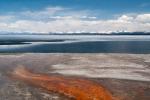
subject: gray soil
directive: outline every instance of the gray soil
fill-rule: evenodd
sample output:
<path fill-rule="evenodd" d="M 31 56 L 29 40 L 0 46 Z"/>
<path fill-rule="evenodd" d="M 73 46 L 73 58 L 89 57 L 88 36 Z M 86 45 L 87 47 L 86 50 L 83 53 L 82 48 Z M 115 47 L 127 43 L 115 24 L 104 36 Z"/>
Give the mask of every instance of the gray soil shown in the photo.
<path fill-rule="evenodd" d="M 113 94 L 113 96 L 118 98 L 121 100 L 150 100 L 150 54 L 145 54 L 147 55 L 141 54 L 60 54 L 57 53 L 55 54 L 2 54 L 0 56 L 0 100 L 69 100 L 69 98 L 65 97 L 65 96 L 54 93 L 48 92 L 39 88 L 33 87 L 20 81 L 14 80 L 9 77 L 9 73 L 11 73 L 15 68 L 19 66 L 23 66 L 32 70 L 37 73 L 45 73 L 50 75 L 53 74 L 58 74 L 71 77 L 78 77 L 83 78 L 99 83 Z"/>

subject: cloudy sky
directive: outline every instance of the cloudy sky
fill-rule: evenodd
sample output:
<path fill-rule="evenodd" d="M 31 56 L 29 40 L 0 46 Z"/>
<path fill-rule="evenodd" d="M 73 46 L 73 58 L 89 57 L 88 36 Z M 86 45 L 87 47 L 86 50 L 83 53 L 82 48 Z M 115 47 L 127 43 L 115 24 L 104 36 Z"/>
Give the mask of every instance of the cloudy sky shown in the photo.
<path fill-rule="evenodd" d="M 0 0 L 0 32 L 17 32 L 21 33 L 24 32 L 36 33 L 40 33 L 61 32 L 59 33 L 68 32 L 73 32 L 77 33 L 82 32 L 96 32 L 100 33 L 121 32 L 119 31 L 135 32 L 139 31 L 146 32 L 150 32 L 150 0 Z"/>

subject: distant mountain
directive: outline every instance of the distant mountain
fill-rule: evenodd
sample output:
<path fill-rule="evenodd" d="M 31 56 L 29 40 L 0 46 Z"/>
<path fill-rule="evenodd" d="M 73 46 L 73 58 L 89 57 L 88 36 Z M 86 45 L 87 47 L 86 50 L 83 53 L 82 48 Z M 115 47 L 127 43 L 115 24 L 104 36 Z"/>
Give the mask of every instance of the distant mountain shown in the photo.
<path fill-rule="evenodd" d="M 105 33 L 27 33 L 29 32 L 20 33 L 6 32 L 0 32 L 0 35 L 150 35 L 150 32 L 119 32 Z"/>
<path fill-rule="evenodd" d="M 150 32 L 123 32 L 115 33 L 115 32 L 110 34 L 115 35 L 150 35 Z"/>
<path fill-rule="evenodd" d="M 150 35 L 150 32 L 113 32 L 111 33 L 49 33 L 49 35 Z"/>

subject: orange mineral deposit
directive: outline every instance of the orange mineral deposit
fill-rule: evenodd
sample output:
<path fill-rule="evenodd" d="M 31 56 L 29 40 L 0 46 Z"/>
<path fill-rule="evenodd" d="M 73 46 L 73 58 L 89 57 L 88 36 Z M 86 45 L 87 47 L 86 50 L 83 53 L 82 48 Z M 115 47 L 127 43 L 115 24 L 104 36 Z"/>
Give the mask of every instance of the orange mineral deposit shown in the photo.
<path fill-rule="evenodd" d="M 37 87 L 42 88 L 45 90 L 62 94 L 68 97 L 68 98 L 72 98 L 76 100 L 114 100 L 110 92 L 105 89 L 105 88 L 98 84 L 92 81 L 85 79 L 70 77 L 63 76 L 57 75 L 53 75 L 37 74 L 30 71 L 24 68 L 18 68 L 16 69 L 15 69 L 11 76 L 16 79 L 20 80 L 28 84 L 30 84 Z"/>

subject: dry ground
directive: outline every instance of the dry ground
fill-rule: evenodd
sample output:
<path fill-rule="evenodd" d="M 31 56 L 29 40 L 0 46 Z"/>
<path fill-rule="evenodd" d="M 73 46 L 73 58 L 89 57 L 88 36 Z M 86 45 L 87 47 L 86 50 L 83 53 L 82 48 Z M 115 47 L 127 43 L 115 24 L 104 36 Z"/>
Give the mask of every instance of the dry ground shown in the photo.
<path fill-rule="evenodd" d="M 138 55 L 139 54 L 60 54 L 56 53 L 57 54 L 2 54 L 0 56 L 0 100 L 69 100 L 69 99 L 63 96 L 56 93 L 47 93 L 47 91 L 40 89 L 35 88 L 31 86 L 25 84 L 25 83 L 13 80 L 11 80 L 8 76 L 8 74 L 12 72 L 17 66 L 23 66 L 32 70 L 38 73 L 46 73 L 50 75 L 53 74 L 60 74 L 65 76 L 76 77 L 87 78 L 85 79 L 91 80 L 100 84 L 110 91 L 113 95 L 114 96 L 119 98 L 122 100 L 150 100 L 150 54 L 145 54 L 147 55 L 142 54 Z"/>

